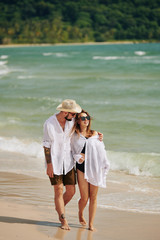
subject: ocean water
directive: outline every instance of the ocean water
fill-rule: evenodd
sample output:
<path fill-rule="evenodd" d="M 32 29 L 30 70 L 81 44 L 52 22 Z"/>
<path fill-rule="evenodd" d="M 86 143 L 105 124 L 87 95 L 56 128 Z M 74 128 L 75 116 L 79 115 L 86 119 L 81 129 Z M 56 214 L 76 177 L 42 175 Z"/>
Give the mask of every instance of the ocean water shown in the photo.
<path fill-rule="evenodd" d="M 0 144 L 1 164 L 0 171 L 14 172 L 44 178 L 44 159 L 42 146 L 43 122 L 56 111 L 56 106 L 64 99 L 68 98 L 75 99 L 93 117 L 92 128 L 104 134 L 104 142 L 111 165 L 111 169 L 108 178 L 108 186 L 113 185 L 117 190 L 116 192 L 101 190 L 99 197 L 99 207 L 120 209 L 134 211 L 160 213 L 160 108 L 160 43 L 145 43 L 147 44 L 75 45 L 41 46 L 0 48 Z M 119 187 L 124 191 L 118 191 Z"/>

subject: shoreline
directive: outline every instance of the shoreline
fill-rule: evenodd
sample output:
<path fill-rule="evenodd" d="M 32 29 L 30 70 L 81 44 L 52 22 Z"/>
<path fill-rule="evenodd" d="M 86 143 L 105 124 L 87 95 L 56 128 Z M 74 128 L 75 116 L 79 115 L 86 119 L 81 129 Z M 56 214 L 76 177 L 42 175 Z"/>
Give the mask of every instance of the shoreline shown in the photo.
<path fill-rule="evenodd" d="M 49 181 L 47 176 L 45 174 L 40 176 L 36 176 L 24 174 L 25 173 L 20 173 L 1 171 L 0 174 L 0 195 L 2 200 L 11 201 L 17 204 L 24 204 L 36 206 L 37 204 L 41 207 L 53 208 L 53 195 L 52 188 Z M 115 205 L 113 206 L 105 206 L 97 202 L 97 210 L 103 211 L 110 211 L 123 212 L 126 214 L 137 214 L 155 216 L 160 216 L 160 211 L 148 211 L 146 210 L 123 207 L 119 207 Z M 99 187 L 98 194 L 98 198 L 102 195 L 108 196 L 113 193 L 121 191 L 128 191 L 124 185 L 121 185 L 120 190 L 118 188 L 114 183 L 112 183 L 112 179 L 108 179 L 107 188 L 107 194 L 105 189 Z M 71 202 L 72 206 L 74 209 L 78 207 L 79 191 L 77 183 L 76 185 L 76 192 Z M 5 182 L 5 190 L 3 186 Z M 30 184 L 33 184 L 31 189 Z M 10 187 L 14 185 L 13 189 Z M 27 191 L 27 196 L 25 195 Z"/>
<path fill-rule="evenodd" d="M 88 42 L 80 43 L 82 42 L 68 43 L 44 43 L 36 44 L 36 43 L 34 44 L 30 43 L 32 44 L 27 43 L 21 44 L 20 43 L 14 44 L 0 44 L 0 48 L 19 47 L 28 47 L 43 46 L 41 47 L 50 46 L 70 46 L 74 45 L 72 46 L 81 45 L 108 45 L 125 44 L 133 44 L 150 43 L 160 43 L 157 41 L 150 41 L 142 40 L 140 41 L 136 40 L 134 41 L 116 41 L 100 42 Z"/>
<path fill-rule="evenodd" d="M 1 198 L 0 202 L 1 206 L 0 222 L 1 230 L 1 238 L 4 239 L 21 240 L 36 239 L 42 240 L 53 239 L 61 239 L 68 240 L 72 239 L 79 240 L 85 239 L 90 240 L 97 240 L 99 239 L 104 240 L 108 239 L 117 240 L 136 240 L 134 239 L 148 240 L 152 239 L 159 240 L 160 232 L 160 214 L 152 214 L 109 209 L 101 208 L 97 208 L 94 225 L 97 230 L 96 232 L 89 231 L 88 226 L 83 227 L 79 224 L 78 217 L 78 197 L 76 194 L 71 201 L 66 207 L 66 217 L 71 229 L 70 231 L 62 230 L 55 210 L 54 203 L 53 189 L 49 183 L 48 178 L 44 179 L 38 179 L 34 177 L 30 177 L 20 174 L 0 172 L 0 192 Z M 84 214 L 84 215 L 88 223 L 88 207 L 87 205 Z M 111 184 L 110 188 L 113 191 L 117 191 Z"/>

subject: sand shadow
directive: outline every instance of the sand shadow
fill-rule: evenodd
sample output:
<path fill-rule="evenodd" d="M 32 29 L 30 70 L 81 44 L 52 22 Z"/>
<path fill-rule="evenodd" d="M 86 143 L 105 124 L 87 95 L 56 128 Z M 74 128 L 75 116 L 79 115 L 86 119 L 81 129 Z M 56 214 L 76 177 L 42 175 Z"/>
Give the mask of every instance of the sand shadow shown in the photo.
<path fill-rule="evenodd" d="M 9 223 L 13 223 L 28 224 L 34 225 L 47 226 L 56 227 L 60 227 L 60 223 L 45 221 L 33 220 L 21 218 L 10 217 L 4 216 L 0 216 L 0 222 Z"/>
<path fill-rule="evenodd" d="M 54 236 L 54 238 L 62 240 L 64 239 L 66 234 L 69 231 L 65 231 L 60 228 L 61 224 L 56 222 L 44 221 L 34 220 L 22 218 L 11 217 L 5 216 L 0 216 L 0 222 L 6 223 L 10 223 L 27 224 L 39 226 L 46 227 L 53 227 L 57 228 L 57 230 Z M 83 233 L 85 233 L 87 229 L 88 228 L 84 228 L 80 225 L 78 224 L 74 224 L 72 223 L 68 225 L 72 228 L 77 228 L 77 233 L 76 240 L 80 240 L 83 239 L 84 235 L 82 238 Z M 94 234 L 90 231 L 87 231 L 88 232 L 87 236 L 87 240 L 92 240 L 92 234 Z"/>
<path fill-rule="evenodd" d="M 0 222 L 7 223 L 13 223 L 28 224 L 42 226 L 56 227 L 60 227 L 61 225 L 60 223 L 54 222 L 45 221 L 33 220 L 29 219 L 19 218 L 4 216 L 0 216 Z M 71 224 L 73 223 L 69 224 L 71 227 L 76 228 L 80 228 L 80 226 L 76 224 Z"/>

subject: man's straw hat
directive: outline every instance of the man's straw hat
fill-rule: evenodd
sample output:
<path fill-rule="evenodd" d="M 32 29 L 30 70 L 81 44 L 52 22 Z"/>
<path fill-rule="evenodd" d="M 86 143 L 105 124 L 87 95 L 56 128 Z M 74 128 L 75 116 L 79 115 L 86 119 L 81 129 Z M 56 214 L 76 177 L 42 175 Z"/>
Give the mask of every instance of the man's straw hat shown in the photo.
<path fill-rule="evenodd" d="M 77 104 L 75 100 L 67 99 L 65 100 L 59 105 L 58 105 L 56 109 L 60 111 L 75 113 L 80 113 L 82 111 L 81 107 Z"/>

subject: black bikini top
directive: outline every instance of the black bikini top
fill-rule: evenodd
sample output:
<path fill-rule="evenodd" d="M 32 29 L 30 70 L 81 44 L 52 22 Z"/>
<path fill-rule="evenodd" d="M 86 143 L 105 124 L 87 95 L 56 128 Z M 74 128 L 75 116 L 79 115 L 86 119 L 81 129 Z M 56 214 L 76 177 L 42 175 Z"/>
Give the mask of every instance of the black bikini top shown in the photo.
<path fill-rule="evenodd" d="M 85 154 L 85 152 L 86 142 L 85 144 L 81 152 L 81 153 Z M 84 138 L 89 139 L 87 137 Z"/>

